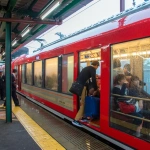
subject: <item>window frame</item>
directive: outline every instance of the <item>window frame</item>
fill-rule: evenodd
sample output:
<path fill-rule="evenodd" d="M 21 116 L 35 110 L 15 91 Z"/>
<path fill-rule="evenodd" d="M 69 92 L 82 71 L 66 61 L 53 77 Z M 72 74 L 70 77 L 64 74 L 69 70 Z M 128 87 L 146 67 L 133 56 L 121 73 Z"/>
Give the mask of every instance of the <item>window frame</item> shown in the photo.
<path fill-rule="evenodd" d="M 64 92 L 62 90 L 63 88 L 62 85 L 63 85 L 62 80 L 63 79 L 63 71 L 61 72 L 62 79 L 61 79 L 61 93 L 68 95 L 73 96 L 73 94 L 71 92 L 69 93 L 69 92 L 68 93 L 67 92 Z M 74 52 L 68 53 L 61 56 L 69 56 L 70 55 L 70 56 L 73 56 L 74 61 L 73 62 L 75 61 L 75 55 Z M 61 68 L 63 68 L 63 57 L 62 57 L 62 61 L 61 61 Z M 74 66 L 73 66 L 73 81 L 74 81 Z M 62 69 L 63 70 L 63 69 Z"/>

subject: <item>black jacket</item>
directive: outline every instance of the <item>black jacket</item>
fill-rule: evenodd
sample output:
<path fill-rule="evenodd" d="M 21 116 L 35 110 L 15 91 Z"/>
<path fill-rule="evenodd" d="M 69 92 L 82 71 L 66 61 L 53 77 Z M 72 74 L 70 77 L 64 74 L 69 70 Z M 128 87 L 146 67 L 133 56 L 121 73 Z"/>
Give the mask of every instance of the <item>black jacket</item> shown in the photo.
<path fill-rule="evenodd" d="M 16 79 L 12 73 L 12 90 L 16 90 Z"/>
<path fill-rule="evenodd" d="M 83 69 L 80 73 L 77 79 L 77 81 L 83 85 L 85 85 L 86 81 L 91 78 L 92 78 L 92 83 L 91 83 L 94 89 L 97 90 L 96 75 L 96 69 L 95 68 L 91 66 L 88 66 L 84 68 Z"/>
<path fill-rule="evenodd" d="M 121 88 L 120 90 L 120 88 L 115 86 L 113 89 L 113 93 L 115 94 L 122 95 L 128 95 L 128 93 L 126 93 L 127 87 L 128 86 L 124 83 Z"/>
<path fill-rule="evenodd" d="M 5 88 L 5 76 L 3 74 L 0 78 L 0 89 Z"/>

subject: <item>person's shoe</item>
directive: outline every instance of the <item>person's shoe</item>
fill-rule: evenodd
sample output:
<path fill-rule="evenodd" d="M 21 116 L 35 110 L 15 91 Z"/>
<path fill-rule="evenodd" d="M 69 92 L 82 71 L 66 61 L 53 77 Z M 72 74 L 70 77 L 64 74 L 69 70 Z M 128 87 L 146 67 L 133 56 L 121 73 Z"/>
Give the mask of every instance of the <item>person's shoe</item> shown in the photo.
<path fill-rule="evenodd" d="M 141 137 L 141 133 L 136 131 L 133 135 L 139 138 Z"/>
<path fill-rule="evenodd" d="M 20 106 L 20 104 L 16 104 L 18 105 L 14 105 L 16 106 Z"/>
<path fill-rule="evenodd" d="M 82 127 L 82 125 L 79 121 L 74 120 L 73 119 L 72 124 L 79 127 Z"/>
<path fill-rule="evenodd" d="M 79 121 L 82 122 L 89 122 L 91 120 L 87 118 L 85 118 L 84 117 Z"/>

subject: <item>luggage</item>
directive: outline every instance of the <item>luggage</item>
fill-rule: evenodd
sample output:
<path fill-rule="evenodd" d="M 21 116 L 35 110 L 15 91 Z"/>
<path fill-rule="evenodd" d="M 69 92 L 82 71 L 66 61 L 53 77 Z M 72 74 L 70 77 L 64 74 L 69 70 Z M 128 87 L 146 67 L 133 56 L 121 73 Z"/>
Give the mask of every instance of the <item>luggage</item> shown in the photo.
<path fill-rule="evenodd" d="M 127 114 L 134 113 L 136 109 L 135 106 L 135 105 L 124 102 L 118 102 L 119 107 L 121 112 Z"/>
<path fill-rule="evenodd" d="M 85 104 L 84 117 L 87 117 L 85 118 L 89 117 L 93 119 L 98 119 L 100 114 L 100 98 L 99 97 L 87 96 L 86 96 L 85 100 Z"/>
<path fill-rule="evenodd" d="M 81 96 L 83 88 L 84 88 L 84 85 L 80 84 L 79 82 L 75 81 L 74 83 L 73 81 L 71 88 L 69 90 L 70 92 L 79 96 Z"/>

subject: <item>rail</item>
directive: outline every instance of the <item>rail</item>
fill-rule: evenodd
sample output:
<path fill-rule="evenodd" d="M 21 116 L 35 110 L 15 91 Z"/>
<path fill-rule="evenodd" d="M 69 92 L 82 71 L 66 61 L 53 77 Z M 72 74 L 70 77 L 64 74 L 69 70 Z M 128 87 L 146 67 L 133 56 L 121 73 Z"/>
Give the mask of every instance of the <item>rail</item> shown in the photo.
<path fill-rule="evenodd" d="M 117 111 L 111 110 L 111 112 L 112 112 L 126 116 L 133 118 L 142 120 L 148 122 L 150 122 L 150 120 L 148 119 L 137 117 L 132 115 L 121 113 L 123 112 L 119 112 Z"/>
<path fill-rule="evenodd" d="M 132 98 L 138 100 L 142 100 L 150 102 L 150 99 L 146 98 L 142 98 L 130 96 L 120 95 L 116 94 L 112 94 L 110 95 L 119 97 L 128 98 Z"/>

